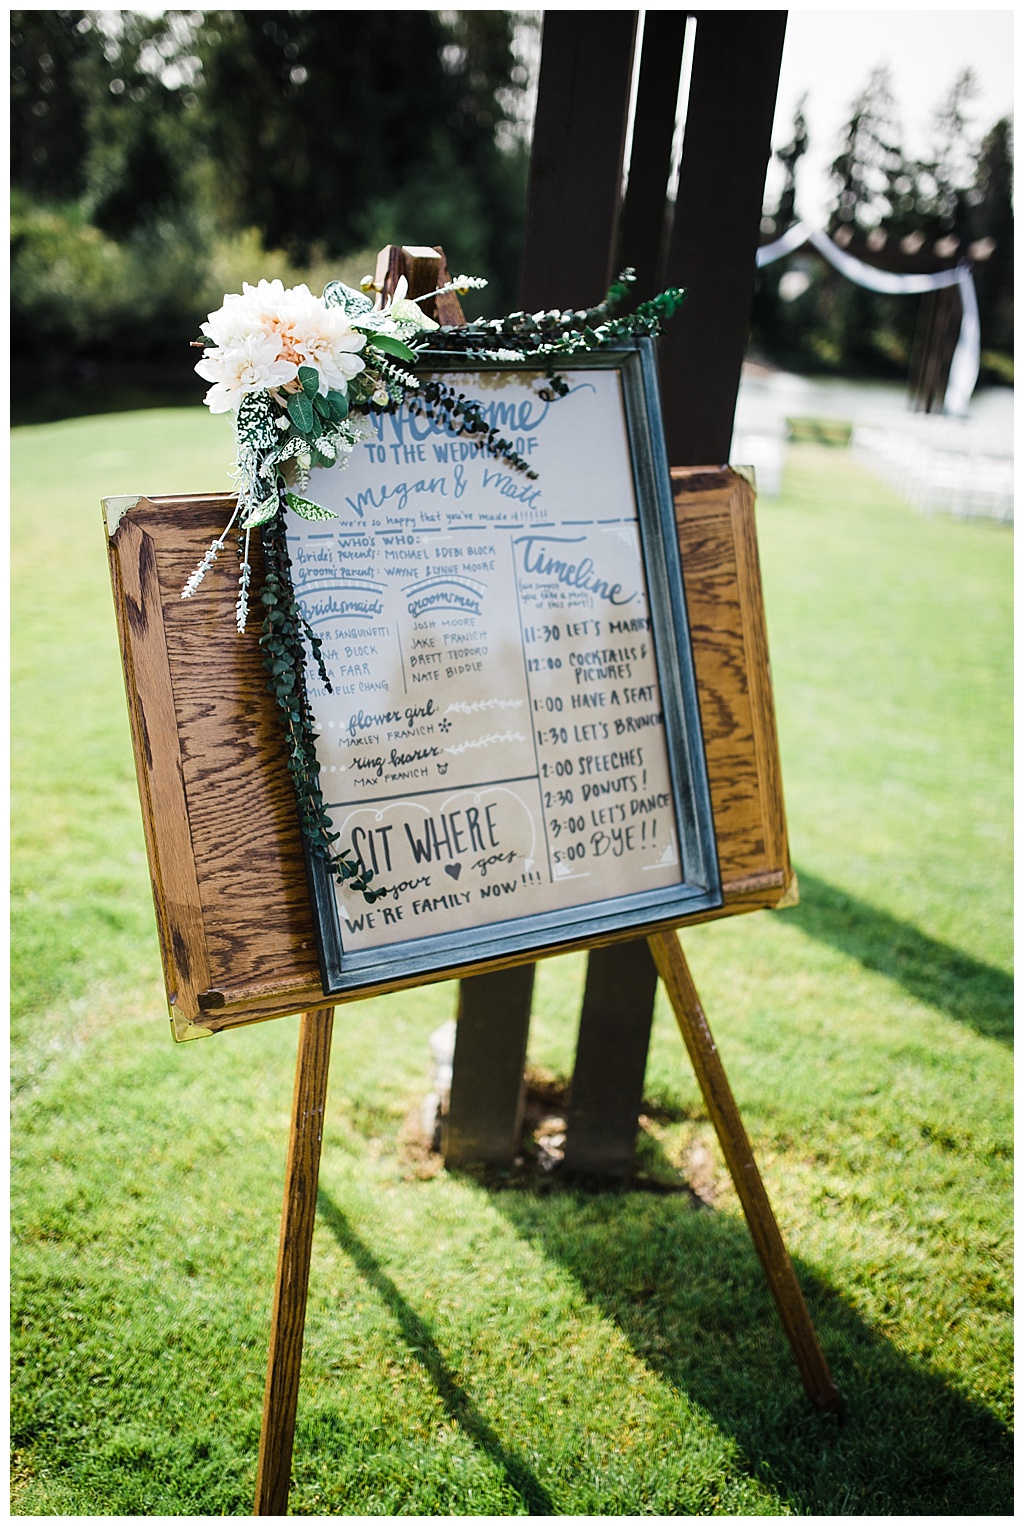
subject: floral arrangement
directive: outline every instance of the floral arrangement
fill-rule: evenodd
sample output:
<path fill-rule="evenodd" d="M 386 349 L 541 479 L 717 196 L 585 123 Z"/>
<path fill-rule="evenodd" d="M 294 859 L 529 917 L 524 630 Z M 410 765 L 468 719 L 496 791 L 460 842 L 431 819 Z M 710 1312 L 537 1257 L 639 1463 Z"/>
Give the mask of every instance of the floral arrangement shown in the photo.
<path fill-rule="evenodd" d="M 387 302 L 372 299 L 370 277 L 356 290 L 334 280 L 319 299 L 303 285 L 286 289 L 279 279 L 244 285 L 201 325 L 203 355 L 194 369 L 211 385 L 204 400 L 211 411 L 235 415 L 237 503 L 229 521 L 184 585 L 182 599 L 193 598 L 233 529 L 238 526 L 240 573 L 235 613 L 238 632 L 245 632 L 250 608 L 250 537 L 260 531 L 265 571 L 260 596 L 264 611 L 260 640 L 270 688 L 281 712 L 302 829 L 313 853 L 327 861 L 333 874 L 371 902 L 387 892 L 369 885 L 374 875 L 338 844 L 319 787 L 315 732 L 304 694 L 305 640 L 326 686 L 331 689 L 318 638 L 305 621 L 293 594 L 285 531 L 285 510 L 315 521 L 336 516 L 304 495 L 313 467 L 345 466 L 356 445 L 370 436 L 369 416 L 405 405 L 470 438 L 528 478 L 537 474 L 486 421 L 477 403 L 434 377 L 419 378 L 414 370 L 421 350 L 456 352 L 469 363 L 539 364 L 547 375 L 541 395 L 551 401 L 569 391 L 556 366 L 576 354 L 638 335 L 656 336 L 681 303 L 684 291 L 673 287 L 623 317 L 613 316 L 636 276 L 627 269 L 596 308 L 513 315 L 442 328 L 418 304 L 451 290 L 462 292 L 487 285 L 481 278 L 462 276 L 412 301 L 404 276 Z"/>

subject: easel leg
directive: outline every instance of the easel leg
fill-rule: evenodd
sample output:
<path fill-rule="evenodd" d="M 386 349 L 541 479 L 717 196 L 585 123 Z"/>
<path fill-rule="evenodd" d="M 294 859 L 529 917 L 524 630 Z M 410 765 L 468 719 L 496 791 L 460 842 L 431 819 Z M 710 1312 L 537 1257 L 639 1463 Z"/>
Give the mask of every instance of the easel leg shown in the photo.
<path fill-rule="evenodd" d="M 809 1397 L 820 1409 L 840 1410 L 842 1401 L 832 1379 L 756 1163 L 744 1126 L 677 935 L 675 931 L 651 936 L 648 941 L 659 974 L 665 986 L 733 1180 L 785 1332 Z"/>
<path fill-rule="evenodd" d="M 261 1435 L 254 1514 L 284 1516 L 287 1509 L 313 1233 L 334 1011 L 331 1007 L 307 1011 L 301 1015 L 290 1139 L 288 1152 Z"/>

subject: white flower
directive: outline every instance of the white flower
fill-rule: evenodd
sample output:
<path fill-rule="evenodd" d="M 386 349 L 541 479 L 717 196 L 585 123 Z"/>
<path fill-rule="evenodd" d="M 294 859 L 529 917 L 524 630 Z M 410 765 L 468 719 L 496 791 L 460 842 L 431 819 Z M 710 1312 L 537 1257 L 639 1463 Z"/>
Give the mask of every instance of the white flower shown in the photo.
<path fill-rule="evenodd" d="M 365 336 L 354 329 L 342 309 L 325 307 L 323 303 L 314 298 L 296 316 L 292 330 L 292 337 L 299 363 L 314 366 L 320 374 L 319 392 L 324 395 L 331 390 L 346 393 L 348 382 L 364 369 L 365 363 L 356 352 L 362 350 L 366 342 Z"/>
<path fill-rule="evenodd" d="M 279 279 L 243 285 L 242 294 L 230 294 L 202 326 L 202 332 L 216 343 L 195 369 L 214 384 L 206 399 L 213 412 L 236 408 L 244 393 L 283 386 L 296 391 L 298 368 L 307 364 L 318 372 L 318 390 L 322 396 L 332 390 L 346 394 L 349 381 L 363 370 L 365 363 L 358 354 L 366 343 L 365 335 L 356 331 L 341 308 L 329 308 L 303 284 L 287 289 Z"/>
<path fill-rule="evenodd" d="M 301 343 L 302 336 L 314 313 L 325 310 L 319 301 L 304 284 L 286 290 L 280 280 L 269 281 L 261 280 L 256 287 L 243 283 L 244 298 L 254 314 L 260 330 L 275 337 L 281 358 L 297 365 L 304 364 Z"/>
<path fill-rule="evenodd" d="M 205 401 L 213 413 L 236 411 L 246 394 L 284 385 L 296 379 L 298 367 L 294 361 L 281 357 L 277 338 L 272 334 L 254 333 L 243 336 L 231 346 L 209 350 L 194 368 L 198 374 L 214 384 L 207 393 Z"/>
<path fill-rule="evenodd" d="M 201 325 L 201 332 L 213 340 L 218 347 L 228 349 L 240 344 L 242 340 L 256 333 L 261 326 L 255 309 L 245 297 L 237 294 L 230 294 L 225 297 L 222 307 L 209 315 L 208 320 Z"/>

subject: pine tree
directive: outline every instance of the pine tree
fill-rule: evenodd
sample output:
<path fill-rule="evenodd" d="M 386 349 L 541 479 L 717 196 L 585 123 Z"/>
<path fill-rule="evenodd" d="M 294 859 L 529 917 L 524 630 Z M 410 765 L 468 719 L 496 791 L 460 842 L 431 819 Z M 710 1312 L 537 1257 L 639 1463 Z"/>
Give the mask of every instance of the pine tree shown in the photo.
<path fill-rule="evenodd" d="M 1013 316 L 1014 234 L 1013 199 L 1013 153 L 1012 124 L 1006 117 L 995 124 L 983 140 L 978 152 L 973 186 L 966 199 L 969 205 L 968 236 L 976 250 L 974 272 L 980 311 L 983 348 L 1013 356 Z"/>
<path fill-rule="evenodd" d="M 800 98 L 795 109 L 792 140 L 776 152 L 776 157 L 783 166 L 785 178 L 774 219 L 777 234 L 784 233 L 797 219 L 797 174 L 800 161 L 807 151 L 809 142 L 806 120 L 804 113 L 807 100 L 806 91 Z"/>
<path fill-rule="evenodd" d="M 852 104 L 851 115 L 844 129 L 839 153 L 829 169 L 836 186 L 836 198 L 829 222 L 830 232 L 844 227 L 870 229 L 880 224 L 892 213 L 898 197 L 895 185 L 904 163 L 889 70 L 881 65 L 872 71 L 867 84 Z"/>
<path fill-rule="evenodd" d="M 495 141 L 505 114 L 501 101 L 515 68 L 510 12 L 452 12 L 367 10 L 207 12 L 200 37 L 210 149 L 217 168 L 220 206 L 238 227 L 258 227 L 268 247 L 283 248 L 296 262 L 308 259 L 315 248 L 337 256 L 391 241 L 442 243 L 458 264 L 480 269 L 510 293 L 515 282 L 525 193 L 525 152 L 504 152 Z"/>

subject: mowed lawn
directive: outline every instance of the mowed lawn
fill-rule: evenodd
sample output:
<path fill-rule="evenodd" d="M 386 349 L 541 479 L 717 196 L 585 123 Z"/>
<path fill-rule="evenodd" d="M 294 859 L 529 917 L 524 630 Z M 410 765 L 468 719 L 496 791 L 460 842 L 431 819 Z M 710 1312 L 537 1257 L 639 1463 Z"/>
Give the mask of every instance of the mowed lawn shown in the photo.
<path fill-rule="evenodd" d="M 783 498 L 759 505 L 759 527 L 792 847 L 802 904 L 693 930 L 683 940 L 847 1414 L 841 1422 L 814 1412 L 805 1399 L 677 1033 L 659 993 L 639 1155 L 647 1190 L 585 1194 L 528 1176 L 478 1178 L 434 1172 L 409 1142 L 429 1077 L 428 1035 L 454 1011 L 450 984 L 338 1009 L 291 1496 L 294 1514 L 1002 1514 L 1011 1512 L 1011 532 L 912 512 L 835 449 L 793 448 Z M 296 1036 L 293 1018 L 174 1047 L 166 1017 L 99 508 L 104 493 L 223 490 L 231 454 L 228 426 L 196 409 L 124 414 L 21 429 L 14 434 L 12 1355 L 13 1511 L 29 1515 L 219 1515 L 251 1512 Z M 540 967 L 529 1063 L 564 1080 L 570 1073 L 584 962 L 568 956 Z"/>

